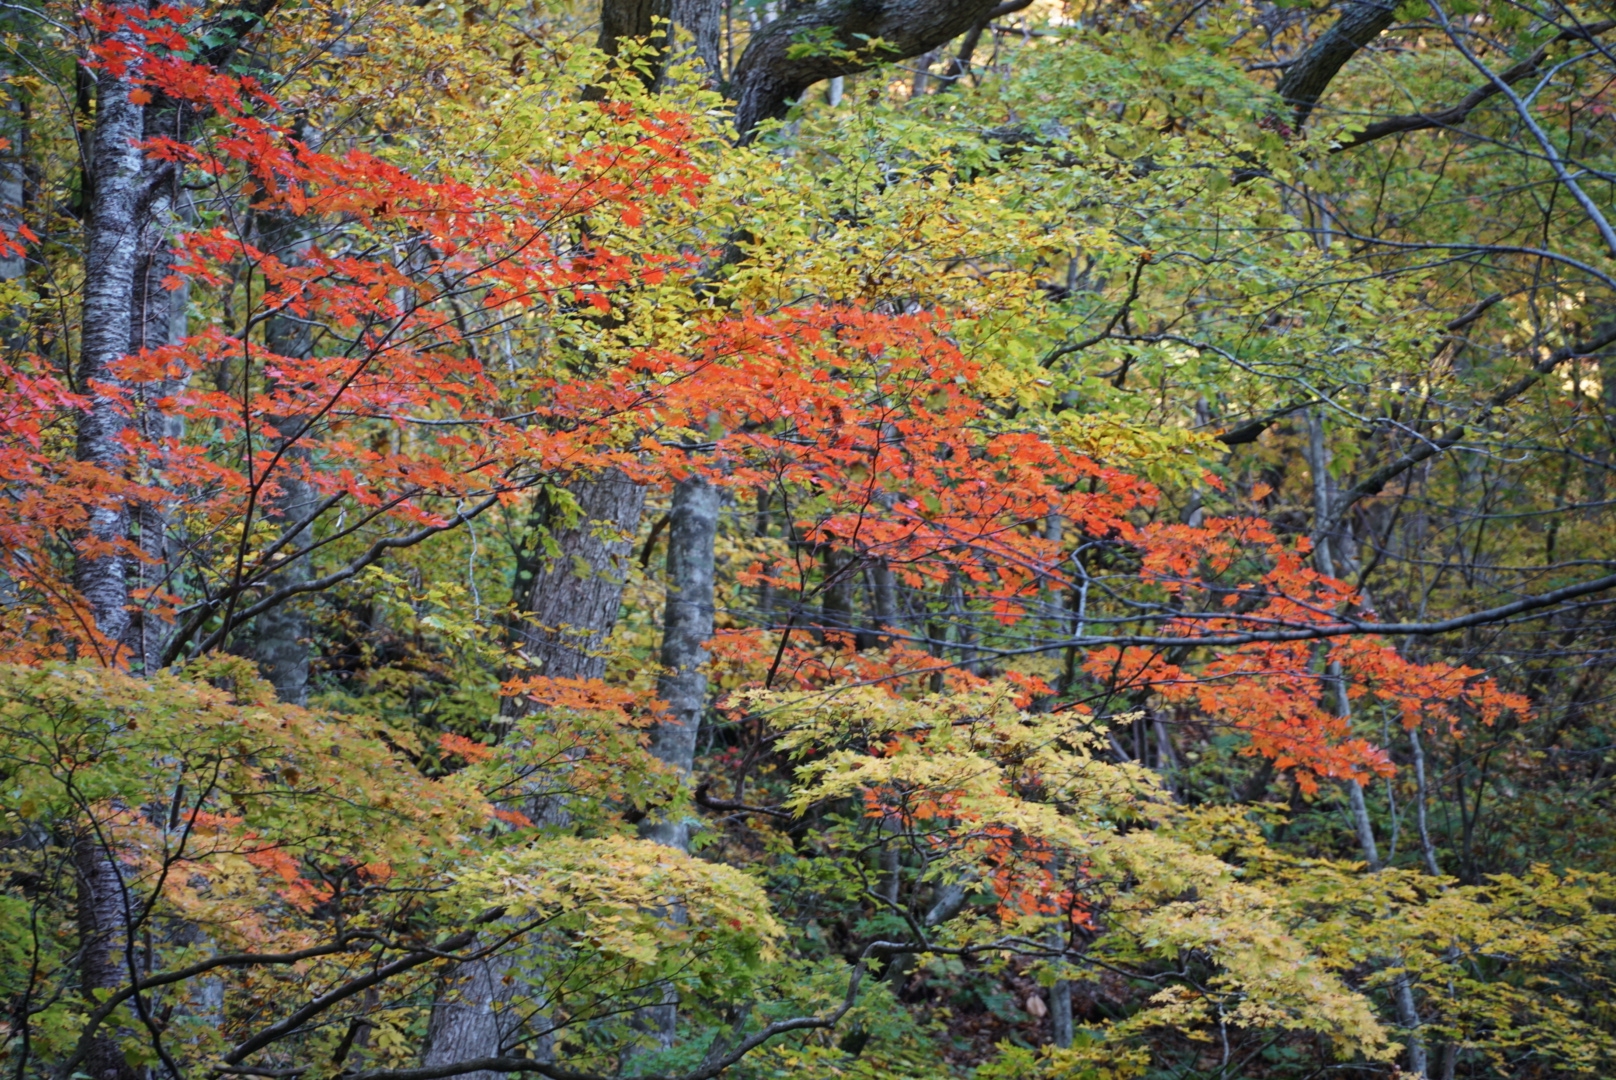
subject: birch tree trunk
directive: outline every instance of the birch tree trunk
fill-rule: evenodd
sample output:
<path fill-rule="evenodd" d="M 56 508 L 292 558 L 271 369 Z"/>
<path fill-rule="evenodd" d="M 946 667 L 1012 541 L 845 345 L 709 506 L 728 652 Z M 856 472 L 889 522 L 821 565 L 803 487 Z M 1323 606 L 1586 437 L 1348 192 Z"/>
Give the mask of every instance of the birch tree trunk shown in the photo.
<path fill-rule="evenodd" d="M 87 1004 L 96 1000 L 99 992 L 119 989 L 130 981 L 129 913 L 123 871 L 116 856 L 93 830 L 87 829 L 73 841 L 73 858 L 78 890 L 77 911 L 80 950 L 80 989 Z M 141 1080 L 144 1072 L 128 1064 L 118 1043 L 131 1033 L 103 1027 L 93 1040 L 81 1070 L 94 1080 Z"/>
<path fill-rule="evenodd" d="M 0 81 L 4 82 L 6 98 L 0 105 L 0 134 L 7 142 L 6 148 L 0 151 L 0 231 L 11 237 L 17 236 L 18 226 L 24 222 L 24 212 L 27 195 L 27 181 L 24 157 L 28 134 L 26 115 L 19 95 L 23 92 L 10 80 L 20 72 L 17 66 L 8 59 L 0 61 Z M 18 281 L 26 276 L 26 258 L 22 255 L 0 254 L 0 281 Z M 0 20 L 0 26 L 9 31 L 18 31 L 22 29 L 15 17 Z M 7 321 L 11 321 L 11 312 L 2 314 Z"/>
<path fill-rule="evenodd" d="M 650 751 L 686 783 L 692 773 L 700 726 L 707 702 L 706 644 L 713 634 L 715 606 L 715 542 L 722 493 L 699 474 L 693 474 L 675 484 L 669 516 L 666 568 L 667 594 L 660 660 L 664 670 L 658 681 L 658 695 L 668 706 L 665 718 L 650 730 Z M 661 1002 L 642 1008 L 636 1021 L 664 1048 L 673 1046 L 677 1021 L 677 991 L 672 985 L 660 987 Z M 688 853 L 692 822 L 686 817 L 670 818 L 654 811 L 639 827 L 641 836 Z M 666 912 L 670 921 L 683 921 L 684 913 L 676 907 Z"/>
<path fill-rule="evenodd" d="M 96 76 L 97 107 L 86 174 L 92 186 L 87 233 L 81 351 L 76 383 L 91 401 L 79 424 L 77 451 L 78 460 L 97 466 L 113 477 L 124 477 L 128 466 L 121 438 L 130 421 L 108 390 L 116 386 L 111 366 L 126 353 L 131 340 L 134 290 L 145 216 L 149 209 L 140 143 L 144 133 L 144 108 L 130 100 L 136 66 L 120 75 L 103 68 Z M 131 627 L 128 555 L 122 549 L 129 537 L 130 515 L 126 503 L 115 498 L 89 508 L 86 544 L 76 567 L 76 583 L 108 648 L 121 651 L 126 645 Z"/>
<path fill-rule="evenodd" d="M 127 349 L 130 354 L 175 343 L 185 335 L 185 295 L 166 288 L 165 282 L 175 268 L 172 247 L 177 220 L 175 201 L 175 176 L 164 176 L 147 167 L 141 185 L 151 190 L 149 205 L 142 215 L 130 301 L 130 333 Z M 171 590 L 174 568 L 170 532 L 170 510 L 163 502 L 146 499 L 131 504 L 132 537 L 140 554 L 130 560 L 131 624 L 127 644 L 131 671 L 148 675 L 156 670 L 172 629 L 172 620 L 164 614 L 160 593 Z M 143 438 L 159 444 L 182 435 L 181 421 L 160 411 L 157 403 L 181 390 L 183 378 L 136 385 L 133 424 Z M 162 487 L 162 460 L 153 459 L 140 463 L 139 479 L 150 488 Z"/>

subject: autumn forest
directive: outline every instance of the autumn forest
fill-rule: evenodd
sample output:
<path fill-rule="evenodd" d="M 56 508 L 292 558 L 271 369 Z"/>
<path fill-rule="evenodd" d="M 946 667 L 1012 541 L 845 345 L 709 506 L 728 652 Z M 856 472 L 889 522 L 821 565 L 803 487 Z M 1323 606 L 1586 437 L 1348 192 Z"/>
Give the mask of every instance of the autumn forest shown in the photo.
<path fill-rule="evenodd" d="M 0 17 L 0 1066 L 8 1080 L 1479 1080 L 1616 1076 L 1616 7 L 1606 0 L 15 0 Z"/>

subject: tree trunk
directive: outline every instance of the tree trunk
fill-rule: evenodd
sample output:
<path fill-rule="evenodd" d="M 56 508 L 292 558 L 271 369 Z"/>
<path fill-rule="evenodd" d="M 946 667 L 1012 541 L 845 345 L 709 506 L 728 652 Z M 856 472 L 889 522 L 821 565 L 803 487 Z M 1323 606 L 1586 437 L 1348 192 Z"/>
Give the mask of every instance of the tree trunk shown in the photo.
<path fill-rule="evenodd" d="M 627 575 L 626 566 L 643 509 L 645 489 L 615 469 L 595 479 L 574 481 L 567 489 L 579 506 L 579 519 L 568 525 L 556 500 L 541 491 L 534 508 L 530 542 L 518 555 L 513 594 L 523 619 L 511 628 L 522 652 L 543 676 L 597 680 L 605 673 L 603 646 L 616 620 Z M 508 953 L 457 966 L 433 1007 L 423 1064 L 432 1067 L 506 1052 L 523 1027 L 543 1018 L 545 1002 L 531 1000 L 544 960 L 519 946 Z M 567 808 L 555 799 L 529 808 L 530 818 L 563 825 Z M 548 1036 L 527 1046 L 538 1060 L 549 1060 L 551 1041 Z M 522 715 L 529 706 L 516 700 L 506 703 L 507 716 Z M 498 1080 L 493 1073 L 469 1073 L 473 1080 Z"/>
<path fill-rule="evenodd" d="M 665 670 L 658 680 L 658 696 L 668 704 L 667 719 L 651 728 L 650 752 L 685 778 L 692 772 L 700 724 L 707 705 L 706 645 L 714 630 L 715 595 L 714 547 L 722 493 L 697 473 L 675 484 L 668 531 L 667 568 L 668 589 L 660 660 Z M 641 824 L 641 836 L 688 852 L 690 822 L 663 820 L 654 817 Z"/>
<path fill-rule="evenodd" d="M 123 874 L 115 853 L 107 849 L 100 836 L 87 829 L 74 841 L 73 856 L 78 888 L 77 911 L 80 945 L 80 988 L 87 1004 L 97 999 L 98 992 L 118 990 L 129 982 L 129 908 Z M 81 1070 L 94 1080 L 141 1080 L 143 1072 L 127 1063 L 119 1043 L 133 1033 L 105 1026 L 96 1034 Z"/>
<path fill-rule="evenodd" d="M 116 385 L 111 366 L 128 351 L 134 322 L 132 312 L 143 225 L 149 208 L 140 142 L 144 133 L 144 109 L 130 100 L 138 67 L 133 65 L 121 76 L 104 68 L 96 75 L 97 105 L 86 176 L 92 190 L 86 241 L 85 286 L 78 386 L 91 402 L 79 422 L 77 457 L 116 478 L 124 477 L 129 463 L 120 438 L 130 423 L 124 411 L 104 388 Z M 129 537 L 130 513 L 122 497 L 107 498 L 89 508 L 86 547 L 76 566 L 76 583 L 108 648 L 122 650 L 130 633 L 129 557 L 123 549 Z"/>
<path fill-rule="evenodd" d="M 307 704 L 312 629 L 306 606 L 294 599 L 258 615 L 247 633 L 248 651 L 281 701 L 299 705 Z M 280 550 L 294 554 L 310 541 L 310 528 L 299 525 L 311 517 L 317 496 L 313 487 L 300 475 L 303 455 L 294 443 L 302 421 L 282 421 L 274 424 L 282 439 L 281 458 L 272 479 L 276 491 L 266 502 L 268 518 L 293 531 Z M 264 250 L 290 266 L 302 262 L 310 242 L 301 220 L 285 214 L 270 211 L 259 218 L 260 241 Z M 270 353 L 296 359 L 308 358 L 313 352 L 312 330 L 306 321 L 278 314 L 265 321 L 265 344 Z M 311 573 L 308 556 L 293 557 L 267 581 L 271 590 L 308 580 Z"/>
<path fill-rule="evenodd" d="M 658 696 L 668 704 L 666 717 L 650 730 L 650 752 L 687 782 L 693 768 L 700 725 L 707 704 L 706 645 L 714 630 L 715 594 L 714 548 L 722 493 L 699 474 L 693 474 L 675 484 L 669 518 L 667 558 L 667 597 L 660 660 L 665 670 L 658 680 Z M 641 1010 L 637 1020 L 664 1049 L 672 1046 L 676 1032 L 677 990 L 670 985 L 654 990 L 662 1000 Z M 670 819 L 653 811 L 639 827 L 641 836 L 688 853 L 692 823 L 687 818 Z M 672 909 L 666 915 L 675 922 L 683 921 L 683 911 Z"/>
<path fill-rule="evenodd" d="M 129 353 L 171 345 L 185 336 L 185 292 L 178 294 L 164 285 L 174 268 L 173 245 L 176 222 L 174 180 L 157 174 L 142 178 L 146 185 L 161 180 L 151 192 L 149 208 L 143 216 L 132 285 Z M 172 590 L 174 567 L 168 507 L 163 502 L 146 499 L 132 504 L 131 519 L 139 555 L 130 560 L 131 626 L 128 642 L 130 668 L 137 673 L 152 673 L 158 668 L 172 629 L 172 620 L 164 614 L 160 593 Z M 134 424 L 143 438 L 159 445 L 182 434 L 181 421 L 161 411 L 157 403 L 181 391 L 184 377 L 137 385 Z M 162 460 L 158 457 L 142 464 L 142 483 L 157 489 L 162 483 Z"/>
<path fill-rule="evenodd" d="M 1314 481 L 1315 561 L 1320 573 L 1335 577 L 1334 538 L 1322 531 L 1328 523 L 1334 521 L 1331 488 L 1328 472 L 1330 457 L 1324 437 L 1322 418 L 1315 409 L 1307 412 L 1309 436 L 1309 462 Z M 1419 1030 L 1421 1023 L 1410 979 L 1405 975 L 1400 975 L 1392 981 L 1392 998 L 1399 1022 L 1406 1032 L 1410 1076 L 1425 1080 L 1428 1070 L 1427 1050 Z M 1370 873 L 1378 873 L 1383 867 L 1367 807 L 1363 786 L 1349 778 L 1345 783 L 1355 830 Z M 1332 660 L 1328 666 L 1328 681 L 1335 694 L 1337 716 L 1350 721 L 1352 715 L 1348 690 L 1340 662 Z"/>
<path fill-rule="evenodd" d="M 854 628 L 854 587 L 857 570 L 857 557 L 849 550 L 827 549 L 824 555 L 824 578 L 821 597 L 821 616 L 822 636 L 829 636 L 829 632 L 835 632 L 834 641 L 839 648 L 844 643 L 843 636 Z"/>
<path fill-rule="evenodd" d="M 1337 73 L 1354 55 L 1393 24 L 1396 5 L 1378 0 L 1348 0 L 1338 21 L 1287 68 L 1276 89 L 1285 102 L 1292 107 L 1296 127 L 1303 125 Z"/>
<path fill-rule="evenodd" d="M 544 676 L 595 679 L 605 672 L 604 643 L 616 621 L 627 573 L 626 565 L 643 509 L 645 490 L 616 469 L 599 477 L 572 483 L 567 489 L 579 506 L 579 520 L 571 525 L 562 520 L 559 506 L 542 493 L 535 514 L 537 527 L 549 534 L 554 553 L 531 549 L 520 556 L 515 585 L 517 605 L 526 618 L 516 630 L 521 649 Z"/>
<path fill-rule="evenodd" d="M 720 4 L 715 0 L 671 0 L 671 19 L 675 33 L 682 31 L 691 34 L 694 54 L 708 74 L 710 80 L 716 84 L 722 75 L 720 13 Z"/>
<path fill-rule="evenodd" d="M 422 1063 L 426 1068 L 445 1066 L 480 1057 L 503 1055 L 512 1050 L 528 1015 L 516 1000 L 517 992 L 531 981 L 514 967 L 520 955 L 508 954 L 459 965 L 449 983 L 449 991 L 438 998 L 431 1015 Z M 553 1055 L 550 1039 L 544 1038 L 538 1046 L 528 1045 L 536 1060 L 549 1060 Z M 501 1080 L 503 1074 L 481 1071 L 460 1074 L 467 1080 Z"/>
<path fill-rule="evenodd" d="M 824 0 L 810 5 L 786 8 L 787 13 L 753 34 L 731 77 L 731 91 L 736 103 L 735 126 L 743 138 L 750 138 L 760 121 L 783 117 L 805 90 L 823 80 L 864 71 L 879 64 L 921 55 L 969 31 L 997 7 L 995 0 Z M 803 53 L 800 42 L 828 32 L 834 46 Z M 872 50 L 867 43 L 877 37 L 886 45 L 884 49 Z"/>
<path fill-rule="evenodd" d="M 1072 1006 L 1072 981 L 1064 979 L 1058 979 L 1052 988 L 1051 999 L 1052 1040 L 1055 1046 L 1063 1049 L 1071 1046 L 1074 1036 Z"/>
<path fill-rule="evenodd" d="M 15 240 L 19 225 L 24 224 L 24 212 L 27 193 L 25 150 L 28 133 L 27 117 L 22 105 L 22 90 L 10 80 L 22 72 L 9 60 L 0 61 L 0 80 L 6 81 L 7 98 L 0 106 L 0 134 L 8 143 L 0 152 L 0 231 Z M 26 259 L 24 255 L 0 254 L 0 281 L 18 281 L 26 276 Z M 0 21 L 0 25 L 10 32 L 23 29 L 14 15 Z M 5 313 L 5 319 L 11 321 L 11 313 Z M 13 331 L 8 331 L 5 336 L 10 339 Z"/>
<path fill-rule="evenodd" d="M 610 56 L 619 56 L 623 39 L 653 39 L 661 22 L 668 37 L 659 45 L 659 53 L 650 69 L 641 75 L 648 86 L 654 87 L 662 80 L 668 59 L 676 55 L 669 46 L 673 37 L 682 31 L 691 35 L 694 55 L 715 83 L 722 75 L 720 18 L 721 12 L 718 0 L 604 0 L 601 6 L 601 28 L 597 43 L 598 49 Z"/>

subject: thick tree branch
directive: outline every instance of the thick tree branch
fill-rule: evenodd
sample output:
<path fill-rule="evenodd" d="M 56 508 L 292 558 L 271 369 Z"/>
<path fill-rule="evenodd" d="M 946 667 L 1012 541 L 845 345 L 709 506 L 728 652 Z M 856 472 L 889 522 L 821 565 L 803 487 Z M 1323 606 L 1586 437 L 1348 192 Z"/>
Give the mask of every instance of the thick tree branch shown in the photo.
<path fill-rule="evenodd" d="M 1252 419 L 1218 435 L 1217 440 L 1227 446 L 1231 447 L 1255 442 L 1270 426 L 1289 415 L 1318 403 L 1317 399 L 1310 398 L 1295 400 L 1258 417 Z"/>
<path fill-rule="evenodd" d="M 1473 89 L 1454 105 L 1428 112 L 1396 116 L 1377 121 L 1354 133 L 1333 150 L 1338 152 L 1394 135 L 1436 128 L 1448 129 L 1460 125 L 1476 107 L 1500 93 L 1503 85 L 1512 85 L 1536 74 L 1552 45 L 1572 41 L 1587 41 L 1616 27 L 1616 19 L 1565 30 L 1537 49 L 1532 55 L 1498 74 L 1486 83 Z"/>
<path fill-rule="evenodd" d="M 1299 57 L 1288 66 L 1276 89 L 1285 102 L 1292 107 L 1295 126 L 1301 128 L 1339 70 L 1358 52 L 1391 26 L 1394 20 L 1395 4 L 1376 0 L 1348 0 L 1338 21 Z"/>
<path fill-rule="evenodd" d="M 731 92 L 736 102 L 735 125 L 743 140 L 749 140 L 762 120 L 783 117 L 796 99 L 813 84 L 829 78 L 857 73 L 881 64 L 920 55 L 972 30 L 1000 6 L 995 0 L 824 0 L 791 12 L 769 24 L 752 38 L 732 74 Z"/>

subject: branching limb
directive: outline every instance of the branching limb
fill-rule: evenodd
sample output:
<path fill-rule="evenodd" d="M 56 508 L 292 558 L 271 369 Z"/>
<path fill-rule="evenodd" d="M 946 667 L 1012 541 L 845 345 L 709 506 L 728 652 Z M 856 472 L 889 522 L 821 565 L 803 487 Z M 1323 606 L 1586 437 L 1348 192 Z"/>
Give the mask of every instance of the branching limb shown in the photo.
<path fill-rule="evenodd" d="M 1616 20 L 1607 20 L 1594 24 L 1564 30 L 1538 48 L 1533 54 L 1473 89 L 1454 105 L 1427 112 L 1396 116 L 1377 121 L 1352 134 L 1333 150 L 1339 152 L 1394 135 L 1437 128 L 1448 129 L 1463 123 L 1474 109 L 1501 92 L 1502 87 L 1513 85 L 1537 73 L 1551 46 L 1570 41 L 1587 41 L 1616 27 Z"/>

